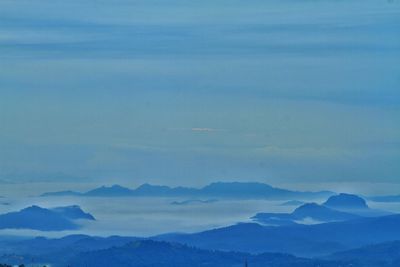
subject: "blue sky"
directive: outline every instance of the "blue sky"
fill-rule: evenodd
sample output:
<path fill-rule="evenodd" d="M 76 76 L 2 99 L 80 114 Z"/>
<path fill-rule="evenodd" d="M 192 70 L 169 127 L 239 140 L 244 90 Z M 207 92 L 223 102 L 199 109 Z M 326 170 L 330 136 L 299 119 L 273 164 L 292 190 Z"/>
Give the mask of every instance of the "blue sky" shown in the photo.
<path fill-rule="evenodd" d="M 229 1 L 162 1 L 5 1 L 0 2 L 0 180 L 4 182 L 85 182 L 138 184 L 145 182 L 168 184 L 200 185 L 217 180 L 261 181 L 273 184 L 358 183 L 362 182 L 400 184 L 400 158 L 400 3 L 396 1 Z"/>

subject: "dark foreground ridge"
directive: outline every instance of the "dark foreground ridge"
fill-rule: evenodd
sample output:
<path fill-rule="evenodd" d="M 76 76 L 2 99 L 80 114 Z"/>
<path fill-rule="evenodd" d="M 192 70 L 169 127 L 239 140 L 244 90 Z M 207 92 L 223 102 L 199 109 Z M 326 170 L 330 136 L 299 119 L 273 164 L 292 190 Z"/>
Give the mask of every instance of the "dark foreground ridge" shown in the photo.
<path fill-rule="evenodd" d="M 288 254 L 276 253 L 262 253 L 257 255 L 238 252 L 228 252 L 200 249 L 182 244 L 145 240 L 132 241 L 120 246 L 112 246 L 102 249 L 92 249 L 88 247 L 84 249 L 78 245 L 83 241 L 91 238 L 85 237 L 80 238 L 76 237 L 74 242 L 70 242 L 69 249 L 73 246 L 78 246 L 78 250 L 67 250 L 63 253 L 52 252 L 54 253 L 19 255 L 15 254 L 1 257 L 0 261 L 6 261 L 10 264 L 22 264 L 23 261 L 38 265 L 50 264 L 55 267 L 67 266 L 76 267 L 98 266 L 101 267 L 149 267 L 153 266 L 170 267 L 185 267 L 189 266 L 202 267 L 240 267 L 244 266 L 255 267 L 324 267 L 367 267 L 367 265 L 357 264 L 351 262 L 321 259 L 309 259 L 297 257 Z"/>

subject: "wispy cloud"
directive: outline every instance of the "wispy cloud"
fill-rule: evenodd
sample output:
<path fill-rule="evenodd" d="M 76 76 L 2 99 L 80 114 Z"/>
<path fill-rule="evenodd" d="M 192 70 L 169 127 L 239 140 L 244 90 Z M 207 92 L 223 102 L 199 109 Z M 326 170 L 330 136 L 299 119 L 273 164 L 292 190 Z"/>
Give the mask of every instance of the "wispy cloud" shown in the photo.
<path fill-rule="evenodd" d="M 213 132 L 220 131 L 220 129 L 209 128 L 205 127 L 195 127 L 190 129 L 192 130 L 190 131 L 197 132 Z"/>
<path fill-rule="evenodd" d="M 191 128 L 169 128 L 166 130 L 173 131 L 178 131 L 189 132 L 187 131 L 194 132 L 202 132 L 206 133 L 217 132 L 227 131 L 224 129 L 215 128 L 207 127 L 193 127 Z"/>

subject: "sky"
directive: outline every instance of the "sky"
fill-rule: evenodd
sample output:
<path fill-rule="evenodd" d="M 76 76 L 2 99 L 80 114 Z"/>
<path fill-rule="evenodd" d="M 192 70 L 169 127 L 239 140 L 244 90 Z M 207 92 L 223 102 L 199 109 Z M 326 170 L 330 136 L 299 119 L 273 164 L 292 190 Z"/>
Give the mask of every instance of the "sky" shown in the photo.
<path fill-rule="evenodd" d="M 200 186 L 215 181 L 256 181 L 295 188 L 340 187 L 363 185 L 390 193 L 400 191 L 400 1 L 352 0 L 348 1 L 270 0 L 231 1 L 209 0 L 196 1 L 124 0 L 109 1 L 3 0 L 0 4 L 0 184 L 30 184 L 39 188 L 44 184 L 68 185 L 70 189 L 86 184 L 120 184 L 133 186 L 146 182 L 158 184 Z"/>

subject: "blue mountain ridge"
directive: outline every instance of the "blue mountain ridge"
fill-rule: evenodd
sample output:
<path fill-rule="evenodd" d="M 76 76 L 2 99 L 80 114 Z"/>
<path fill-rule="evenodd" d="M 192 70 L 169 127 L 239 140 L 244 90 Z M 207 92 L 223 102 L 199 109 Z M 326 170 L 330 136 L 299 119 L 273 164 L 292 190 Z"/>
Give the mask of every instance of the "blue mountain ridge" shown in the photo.
<path fill-rule="evenodd" d="M 283 252 L 305 257 L 314 256 L 319 256 L 337 251 L 354 248 L 374 243 L 390 241 L 400 239 L 400 215 L 389 215 L 391 216 L 361 218 L 347 221 L 327 223 L 311 225 L 293 225 L 276 227 L 274 226 L 264 226 L 254 223 L 244 223 L 215 229 L 192 234 L 175 234 L 156 236 L 153 239 L 172 242 L 176 242 L 207 249 L 226 250 L 239 251 L 252 253 L 271 252 Z"/>
<path fill-rule="evenodd" d="M 28 262 L 37 265 L 45 263 L 55 267 L 66 266 L 98 266 L 117 267 L 121 266 L 132 267 L 154 266 L 175 267 L 194 266 L 203 267 L 239 267 L 245 265 L 259 267 L 265 266 L 274 267 L 352 267 L 397 267 L 400 259 L 400 241 L 395 241 L 371 245 L 355 249 L 339 252 L 319 258 L 303 258 L 284 253 L 269 253 L 251 254 L 247 253 L 209 250 L 201 249 L 177 243 L 161 242 L 151 240 L 117 237 L 104 238 L 79 235 L 75 235 L 57 239 L 36 238 L 15 243 L 11 253 L 0 256 L 0 262 L 16 265 Z M 29 251 L 28 245 L 34 249 Z M 31 253 L 23 254 L 24 250 Z M 17 248 L 16 244 L 23 244 Z M 86 246 L 79 245 L 85 242 Z"/>
<path fill-rule="evenodd" d="M 287 199 L 289 198 L 304 199 L 327 198 L 335 193 L 328 191 L 311 192 L 293 191 L 284 189 L 276 188 L 266 184 L 252 182 L 248 183 L 234 182 L 217 182 L 208 185 L 202 188 L 176 187 L 160 186 L 156 185 L 144 184 L 135 189 L 131 189 L 117 185 L 109 186 L 111 187 L 104 186 L 82 193 L 71 191 L 48 192 L 40 195 L 44 197 L 60 196 L 117 197 L 137 196 L 150 197 L 179 197 L 177 196 L 188 197 L 234 198 L 245 199 Z"/>
<path fill-rule="evenodd" d="M 393 267 L 397 266 L 400 247 L 394 240 L 400 240 L 400 231 L 398 226 L 400 222 L 400 215 L 393 215 L 376 218 L 363 218 L 344 222 L 305 226 L 301 225 L 282 227 L 267 227 L 256 224 L 240 224 L 192 234 L 170 234 L 153 237 L 149 239 L 113 236 L 107 238 L 82 235 L 74 235 L 56 239 L 51 239 L 40 237 L 32 239 L 18 240 L 0 239 L 0 262 L 5 262 L 11 264 L 20 264 L 26 262 L 41 264 L 48 263 L 55 267 L 62 266 L 105 266 L 109 267 L 120 266 L 134 267 L 151 266 L 205 266 L 228 266 L 243 266 L 244 260 L 248 261 L 249 266 L 290 267 L 318 266 L 335 267 Z M 388 242 L 383 244 L 369 245 L 376 242 Z M 362 258 L 369 253 L 369 258 Z M 385 260 L 379 260 L 383 255 Z"/>

